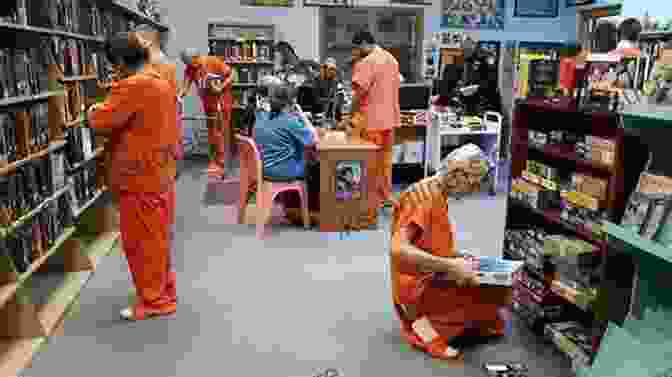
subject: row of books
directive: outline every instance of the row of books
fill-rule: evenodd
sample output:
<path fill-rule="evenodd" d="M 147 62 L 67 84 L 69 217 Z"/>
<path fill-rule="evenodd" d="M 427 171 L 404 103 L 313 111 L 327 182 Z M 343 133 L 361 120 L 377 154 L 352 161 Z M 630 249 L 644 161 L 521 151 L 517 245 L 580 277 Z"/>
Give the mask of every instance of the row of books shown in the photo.
<path fill-rule="evenodd" d="M 233 68 L 237 83 L 248 84 L 253 84 L 258 82 L 258 80 L 273 73 L 272 67 L 260 66 L 238 66 Z"/>
<path fill-rule="evenodd" d="M 69 178 L 72 183 L 73 193 L 74 197 L 71 197 L 73 208 L 80 208 L 84 206 L 94 198 L 101 188 L 99 183 L 101 182 L 100 178 L 98 174 L 97 164 L 92 162 L 84 165 L 82 168 L 72 173 Z"/>
<path fill-rule="evenodd" d="M 23 141 L 17 137 L 17 113 L 13 112 L 8 112 L 0 113 L 0 163 L 7 164 L 24 157 L 19 155 L 19 150 L 24 148 L 29 153 L 35 152 L 47 148 L 50 142 L 49 119 L 49 108 L 47 103 L 38 103 L 29 108 L 28 113 L 29 113 L 28 132 L 23 134 L 28 136 L 27 145 L 18 148 L 18 144 Z"/>
<path fill-rule="evenodd" d="M 91 128 L 81 125 L 68 128 L 66 135 L 68 143 L 65 149 L 67 162 L 71 166 L 82 162 L 91 159 L 97 146 L 96 139 L 94 132 Z"/>
<path fill-rule="evenodd" d="M 52 164 L 51 156 L 47 155 L 40 159 L 33 160 L 21 166 L 17 169 L 8 174 L 0 176 L 0 214 L 0 227 L 9 226 L 25 215 L 39 206 L 48 198 L 54 194 L 56 187 L 53 182 L 65 176 L 65 171 L 54 171 Z"/>
<path fill-rule="evenodd" d="M 28 96 L 42 93 L 48 90 L 47 59 L 42 49 L 38 48 L 0 48 L 0 99 L 4 98 L 20 96 Z"/>
<path fill-rule="evenodd" d="M 14 24 L 35 26 L 94 36 L 108 36 L 113 32 L 126 31 L 122 28 L 128 25 L 129 21 L 120 17 L 115 17 L 112 10 L 100 8 L 93 0 L 48 0 L 43 1 L 27 0 L 5 0 L 5 4 L 0 8 L 0 21 Z"/>
<path fill-rule="evenodd" d="M 246 41 L 242 42 L 234 41 L 218 41 L 210 41 L 210 54 L 223 57 L 228 62 L 273 62 L 273 54 L 272 41 Z"/>
<path fill-rule="evenodd" d="M 0 238 L 0 252 L 10 259 L 18 273 L 23 273 L 27 271 L 35 260 L 41 257 L 51 249 L 59 238 L 67 228 L 73 225 L 73 219 L 69 202 L 66 196 L 62 195 L 57 200 L 50 202 L 48 206 L 4 238 Z"/>
<path fill-rule="evenodd" d="M 50 37 L 48 41 L 49 49 L 51 56 L 56 64 L 58 64 L 64 76 L 68 77 L 81 75 L 98 74 L 106 64 L 103 54 L 97 53 L 95 49 L 84 41 L 68 38 L 54 37 Z"/>

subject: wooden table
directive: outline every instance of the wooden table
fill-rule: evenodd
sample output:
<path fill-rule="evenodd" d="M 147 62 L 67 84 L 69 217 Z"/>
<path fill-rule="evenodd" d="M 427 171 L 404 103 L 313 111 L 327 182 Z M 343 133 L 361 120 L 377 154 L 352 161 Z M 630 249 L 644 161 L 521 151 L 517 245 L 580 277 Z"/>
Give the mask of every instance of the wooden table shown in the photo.
<path fill-rule="evenodd" d="M 360 139 L 350 138 L 341 133 L 331 132 L 320 138 L 317 148 L 320 163 L 319 226 L 320 231 L 329 232 L 345 231 L 355 225 L 365 223 L 369 208 L 375 208 L 375 203 L 369 203 L 375 188 L 368 178 L 374 175 L 375 162 L 382 159 L 376 158 L 382 148 L 376 145 Z M 351 177 L 349 171 L 353 173 Z M 355 178 L 350 180 L 346 178 Z"/>

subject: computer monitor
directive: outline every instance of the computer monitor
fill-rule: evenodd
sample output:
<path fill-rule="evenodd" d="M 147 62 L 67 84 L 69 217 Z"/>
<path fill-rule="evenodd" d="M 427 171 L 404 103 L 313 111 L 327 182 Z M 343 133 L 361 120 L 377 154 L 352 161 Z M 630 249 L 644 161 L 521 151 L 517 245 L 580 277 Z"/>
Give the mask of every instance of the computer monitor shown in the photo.
<path fill-rule="evenodd" d="M 429 85 L 423 84 L 401 84 L 399 91 L 399 96 L 400 110 L 403 111 L 426 109 L 428 108 L 432 89 Z"/>

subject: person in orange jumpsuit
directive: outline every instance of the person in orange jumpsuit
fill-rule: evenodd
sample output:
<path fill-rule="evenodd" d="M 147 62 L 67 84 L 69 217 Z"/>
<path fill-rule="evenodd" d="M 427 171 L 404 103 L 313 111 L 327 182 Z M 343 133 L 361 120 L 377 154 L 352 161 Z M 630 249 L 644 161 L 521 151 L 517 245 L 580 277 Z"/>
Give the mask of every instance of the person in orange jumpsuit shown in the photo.
<path fill-rule="evenodd" d="M 479 286 L 477 275 L 467 260 L 456 253 L 453 227 L 449 220 L 447 203 L 451 177 L 444 175 L 427 178 L 413 185 L 402 194 L 395 205 L 392 223 L 391 273 L 392 279 L 393 302 L 401 322 L 401 335 L 408 344 L 440 359 L 457 359 L 461 352 L 451 346 L 451 340 L 460 335 L 474 334 L 478 336 L 504 335 L 505 325 L 501 309 L 506 304 L 508 292 L 506 288 Z M 477 324 L 470 327 L 470 323 Z"/>
<path fill-rule="evenodd" d="M 369 175 L 376 178 L 374 184 L 376 188 L 370 207 L 369 216 L 370 225 L 377 224 L 378 208 L 384 206 L 385 202 L 390 199 L 392 191 L 392 147 L 394 143 L 394 129 L 400 126 L 400 113 L 399 96 L 400 78 L 399 65 L 395 57 L 375 44 L 375 40 L 370 32 L 363 31 L 356 34 L 353 39 L 353 57 L 355 61 L 352 78 L 353 98 L 351 125 L 352 132 L 356 137 L 360 137 L 381 147 L 380 155 L 374 163 L 374 171 Z"/>
<path fill-rule="evenodd" d="M 213 155 L 208 167 L 208 172 L 214 176 L 223 176 L 230 173 L 231 151 L 233 136 L 231 117 L 233 102 L 232 90 L 233 74 L 231 67 L 224 62 L 220 57 L 212 56 L 200 56 L 195 50 L 189 49 L 181 52 L 181 58 L 186 67 L 184 75 L 185 81 L 180 94 L 181 98 L 189 93 L 193 84 L 196 83 L 202 103 L 204 111 L 208 117 L 208 136 Z"/>
<path fill-rule="evenodd" d="M 171 196 L 175 185 L 176 164 L 175 149 L 178 132 L 176 119 L 177 105 L 175 87 L 154 70 L 149 63 L 149 51 L 135 33 L 120 33 L 109 40 L 105 47 L 108 60 L 120 70 L 121 78 L 113 83 L 108 97 L 104 103 L 94 105 L 89 109 L 88 120 L 95 133 L 109 136 L 111 182 L 109 187 L 118 201 L 120 216 L 120 228 L 123 246 L 138 298 L 136 304 L 121 311 L 122 317 L 129 320 L 141 320 L 152 316 L 167 315 L 175 312 L 177 300 L 174 290 L 169 284 L 172 276 L 170 257 Z"/>
<path fill-rule="evenodd" d="M 154 70 L 160 74 L 161 78 L 170 82 L 175 89 L 176 95 L 178 85 L 176 64 L 167 57 L 163 51 L 165 47 L 165 34 L 163 35 L 150 25 L 143 24 L 136 27 L 133 31 L 137 36 L 142 44 L 149 50 L 149 63 Z M 171 237 L 171 250 L 173 250 L 175 220 L 176 196 L 176 189 L 174 186 L 170 193 L 170 201 Z M 183 134 L 181 126 L 181 113 L 180 109 L 181 105 L 178 100 L 178 110 L 177 114 L 178 130 L 178 141 L 176 145 L 176 156 L 178 160 L 183 158 L 182 140 Z M 172 296 L 177 296 L 175 283 L 176 279 L 175 272 L 171 269 L 171 273 L 169 279 L 169 289 Z M 176 180 L 179 175 L 179 167 L 178 165 Z"/>

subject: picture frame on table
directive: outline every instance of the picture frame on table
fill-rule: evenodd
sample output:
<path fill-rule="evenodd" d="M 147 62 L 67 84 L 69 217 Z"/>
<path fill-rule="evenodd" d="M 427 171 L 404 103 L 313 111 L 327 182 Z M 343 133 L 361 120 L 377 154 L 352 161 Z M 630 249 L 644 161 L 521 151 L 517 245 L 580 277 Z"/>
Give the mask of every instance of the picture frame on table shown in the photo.
<path fill-rule="evenodd" d="M 362 190 L 363 166 L 362 161 L 340 161 L 336 163 L 335 186 L 335 192 L 338 200 L 359 200 L 363 195 Z"/>
<path fill-rule="evenodd" d="M 521 18 L 557 18 L 559 15 L 559 0 L 515 0 L 514 11 L 514 17 Z"/>

